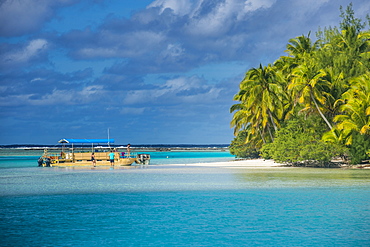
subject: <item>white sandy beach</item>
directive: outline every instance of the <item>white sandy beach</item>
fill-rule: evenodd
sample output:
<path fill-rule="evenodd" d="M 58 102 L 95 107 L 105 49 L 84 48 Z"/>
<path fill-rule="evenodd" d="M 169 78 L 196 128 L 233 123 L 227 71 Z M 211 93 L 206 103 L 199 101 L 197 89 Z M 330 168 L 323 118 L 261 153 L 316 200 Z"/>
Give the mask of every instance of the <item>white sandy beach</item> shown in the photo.
<path fill-rule="evenodd" d="M 212 167 L 217 167 L 236 168 L 274 168 L 281 167 L 279 168 L 287 167 L 283 164 L 274 162 L 273 160 L 253 159 L 249 160 L 239 160 L 223 162 L 198 163 L 184 164 L 170 164 L 170 166 L 191 166 Z M 162 166 L 164 165 L 159 165 Z"/>
<path fill-rule="evenodd" d="M 273 160 L 256 159 L 252 159 L 250 160 L 241 160 L 218 162 L 206 162 L 202 163 L 178 164 L 172 164 L 158 165 L 161 166 L 178 166 L 199 167 L 214 167 L 235 168 L 251 169 L 256 168 L 260 169 L 267 168 L 265 169 L 272 168 L 298 168 L 300 167 L 296 167 L 285 165 L 287 164 L 278 163 Z M 355 165 L 350 168 L 355 168 L 370 169 L 370 165 L 366 164 L 364 165 Z"/>

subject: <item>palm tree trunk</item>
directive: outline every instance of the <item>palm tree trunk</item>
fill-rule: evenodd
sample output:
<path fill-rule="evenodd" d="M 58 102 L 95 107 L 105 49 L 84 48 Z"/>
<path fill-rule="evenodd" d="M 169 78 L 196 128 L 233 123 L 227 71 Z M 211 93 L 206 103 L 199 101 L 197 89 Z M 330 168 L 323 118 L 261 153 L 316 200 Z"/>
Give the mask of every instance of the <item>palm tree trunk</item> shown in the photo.
<path fill-rule="evenodd" d="M 272 143 L 274 140 L 274 138 L 272 134 L 271 129 L 267 126 L 271 139 Z"/>
<path fill-rule="evenodd" d="M 311 91 L 310 93 L 311 99 L 312 99 L 320 115 L 326 123 L 330 129 L 330 130 L 333 129 L 332 125 L 330 123 L 321 111 Z"/>
<path fill-rule="evenodd" d="M 271 112 L 268 108 L 268 113 L 270 118 L 275 131 L 277 131 L 277 127 L 273 119 L 273 117 Z"/>
<path fill-rule="evenodd" d="M 266 143 L 265 139 L 263 135 L 263 134 L 259 128 L 258 127 L 258 131 L 261 137 L 264 144 Z"/>

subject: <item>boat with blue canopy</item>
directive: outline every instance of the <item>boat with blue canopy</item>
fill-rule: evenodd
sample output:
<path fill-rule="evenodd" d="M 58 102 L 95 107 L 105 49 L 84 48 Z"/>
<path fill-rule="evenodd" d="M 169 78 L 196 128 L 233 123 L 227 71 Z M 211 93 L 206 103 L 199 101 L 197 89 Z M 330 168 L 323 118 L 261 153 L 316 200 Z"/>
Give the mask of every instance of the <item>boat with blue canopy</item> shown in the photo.
<path fill-rule="evenodd" d="M 44 149 L 44 154 L 39 158 L 38 163 L 39 166 L 112 166 L 110 165 L 119 166 L 130 166 L 135 162 L 141 164 L 149 164 L 150 157 L 143 154 L 138 154 L 130 152 L 128 153 L 124 152 L 125 150 L 109 146 L 115 142 L 114 139 L 62 139 L 57 142 L 63 145 L 60 149 L 51 151 L 47 149 Z"/>

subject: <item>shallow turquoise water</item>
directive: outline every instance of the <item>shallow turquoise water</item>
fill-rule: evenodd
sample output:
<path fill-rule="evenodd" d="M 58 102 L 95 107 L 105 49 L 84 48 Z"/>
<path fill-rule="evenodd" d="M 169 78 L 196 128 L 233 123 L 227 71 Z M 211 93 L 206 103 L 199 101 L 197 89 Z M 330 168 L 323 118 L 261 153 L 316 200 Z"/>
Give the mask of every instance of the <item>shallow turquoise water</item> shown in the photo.
<path fill-rule="evenodd" d="M 189 167 L 185 165 L 166 165 L 140 166 L 122 169 L 60 168 L 43 168 L 35 167 L 36 162 L 26 157 L 1 160 L 0 179 L 0 246 L 259 246 L 370 246 L 370 170 L 314 169 L 290 168 L 258 169 L 239 169 L 208 167 Z"/>
<path fill-rule="evenodd" d="M 228 151 L 221 152 L 217 151 L 210 152 L 200 151 L 188 151 L 176 152 L 172 151 L 170 152 L 146 152 L 151 154 L 151 164 L 181 164 L 212 162 L 218 162 L 234 160 L 235 156 L 231 155 Z"/>
<path fill-rule="evenodd" d="M 142 153 L 147 153 L 151 155 L 151 159 L 150 164 L 158 165 L 163 164 L 186 164 L 202 162 L 230 161 L 236 158 L 227 151 L 214 151 L 210 152 L 200 151 L 171 151 L 169 152 L 139 152 Z M 22 150 L 15 150 L 17 155 L 3 155 L 7 152 L 3 150 L 0 156 L 0 168 L 28 167 L 32 167 L 37 166 L 37 159 L 42 155 L 42 151 L 27 151 L 25 152 L 30 153 L 33 155 L 26 155 L 22 156 L 20 155 Z"/>
<path fill-rule="evenodd" d="M 370 204 L 368 199 L 369 189 L 361 188 L 319 188 L 304 189 L 281 188 L 275 189 L 203 191 L 151 192 L 107 194 L 92 194 L 6 197 L 0 198 L 1 211 L 0 215 L 2 220 L 0 224 L 2 246 L 177 246 L 369 246 L 370 242 L 369 238 Z"/>

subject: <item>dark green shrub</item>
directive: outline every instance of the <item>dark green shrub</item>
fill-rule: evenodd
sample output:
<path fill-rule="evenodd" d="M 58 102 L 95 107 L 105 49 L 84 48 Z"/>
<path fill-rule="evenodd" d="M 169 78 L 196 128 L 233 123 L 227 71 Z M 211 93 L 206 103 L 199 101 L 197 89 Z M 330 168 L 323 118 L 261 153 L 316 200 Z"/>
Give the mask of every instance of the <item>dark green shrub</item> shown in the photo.
<path fill-rule="evenodd" d="M 232 155 L 236 155 L 236 157 L 241 158 L 259 158 L 259 150 L 254 147 L 250 144 L 246 144 L 247 133 L 246 131 L 242 131 L 238 133 L 238 134 L 231 143 L 229 150 Z"/>
<path fill-rule="evenodd" d="M 352 143 L 349 149 L 350 159 L 350 163 L 354 165 L 357 164 L 361 163 L 361 161 L 369 159 L 369 155 L 366 153 L 369 151 L 370 147 L 370 137 L 367 135 L 362 135 L 358 133 L 353 133 L 352 136 Z"/>
<path fill-rule="evenodd" d="M 263 146 L 261 150 L 262 157 L 274 159 L 276 162 L 287 163 L 294 165 L 300 165 L 308 162 L 317 164 L 317 166 L 327 166 L 333 157 L 339 154 L 339 150 L 335 145 L 326 143 L 321 140 L 321 136 L 326 130 L 320 122 L 321 120 L 316 117 L 311 117 L 306 119 L 301 117 L 288 121 L 285 127 L 281 128 L 276 134 L 274 142 Z"/>

